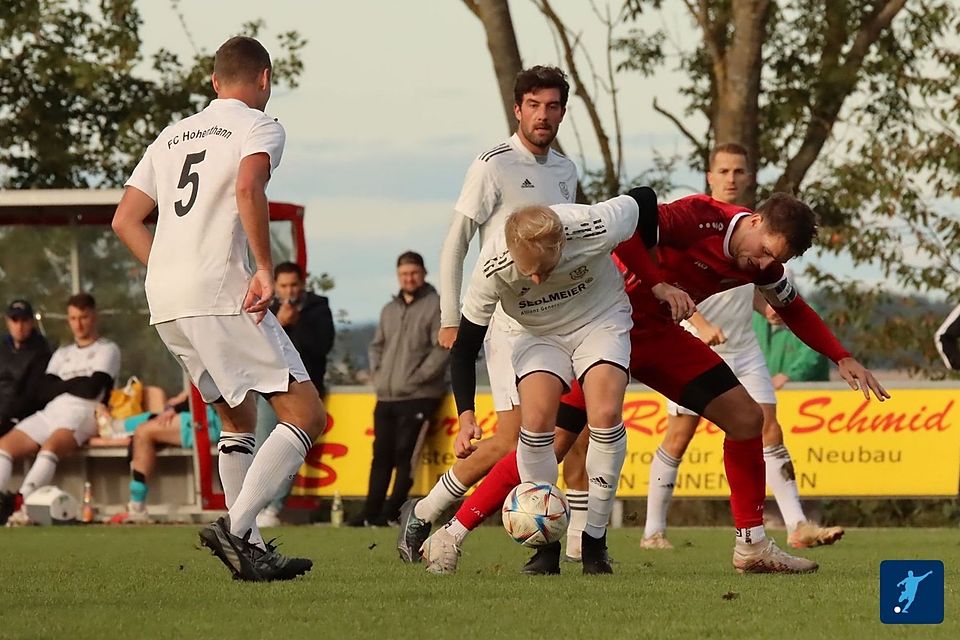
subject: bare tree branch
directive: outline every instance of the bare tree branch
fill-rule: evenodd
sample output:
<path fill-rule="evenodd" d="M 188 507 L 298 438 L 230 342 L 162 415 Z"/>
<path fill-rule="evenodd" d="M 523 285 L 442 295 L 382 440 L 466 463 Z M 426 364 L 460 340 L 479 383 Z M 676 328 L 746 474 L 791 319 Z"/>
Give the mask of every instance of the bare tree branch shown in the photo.
<path fill-rule="evenodd" d="M 801 146 L 789 161 L 774 187 L 774 191 L 795 192 L 817 158 L 837 121 L 841 109 L 846 99 L 855 89 L 865 56 L 884 30 L 888 28 L 899 11 L 904 7 L 906 0 L 887 0 L 861 27 L 856 34 L 844 60 L 835 73 L 821 76 L 821 85 L 815 93 L 815 101 L 811 109 L 811 117 Z"/>
<path fill-rule="evenodd" d="M 462 0 L 467 7 L 476 17 L 480 18 L 479 8 L 478 4 L 476 0 Z"/>
<path fill-rule="evenodd" d="M 574 44 L 570 41 L 568 29 L 553 9 L 548 0 L 532 0 L 544 16 L 550 21 L 558 35 L 563 49 L 565 61 L 574 84 L 576 96 L 580 97 L 586 109 L 595 133 L 600 149 L 604 167 L 604 174 L 605 192 L 610 195 L 614 195 L 619 191 L 620 186 L 610 147 L 610 141 L 605 131 L 594 99 L 585 88 L 576 63 L 574 53 Z"/>
<path fill-rule="evenodd" d="M 709 148 L 685 126 L 679 118 L 661 107 L 658 103 L 655 97 L 652 104 L 653 109 L 671 121 L 688 140 L 694 147 L 700 156 L 707 156 L 709 153 Z"/>

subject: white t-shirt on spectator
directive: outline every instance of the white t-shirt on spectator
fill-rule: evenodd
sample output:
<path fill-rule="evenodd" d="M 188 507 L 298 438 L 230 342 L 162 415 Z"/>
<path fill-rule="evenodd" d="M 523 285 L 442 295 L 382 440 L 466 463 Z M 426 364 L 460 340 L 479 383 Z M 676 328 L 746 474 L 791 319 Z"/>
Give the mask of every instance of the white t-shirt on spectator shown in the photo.
<path fill-rule="evenodd" d="M 285 141 L 284 128 L 273 119 L 235 99 L 217 99 L 201 112 L 167 127 L 148 148 L 126 185 L 142 191 L 158 204 L 158 220 L 148 264 L 145 286 L 152 324 L 186 317 L 239 314 L 253 270 L 249 262 L 247 238 L 241 225 L 236 199 L 235 187 L 240 161 L 248 155 L 268 153 L 272 172 L 279 165 Z"/>
<path fill-rule="evenodd" d="M 91 344 L 81 347 L 74 343 L 58 348 L 54 353 L 49 361 L 46 373 L 54 375 L 65 381 L 80 377 L 89 377 L 98 372 L 107 373 L 114 381 L 119 376 L 121 361 L 121 353 L 119 347 L 111 340 L 101 337 Z M 66 400 L 63 396 L 67 396 L 71 402 L 90 404 L 92 408 L 99 402 L 105 402 L 106 398 L 86 399 L 64 393 L 56 399 L 62 402 Z"/>
<path fill-rule="evenodd" d="M 506 314 L 518 322 L 527 332 L 537 335 L 569 333 L 604 315 L 617 305 L 629 304 L 624 289 L 623 278 L 609 255 L 615 247 L 635 233 L 640 209 L 631 196 L 619 196 L 594 205 L 551 205 L 564 225 L 567 240 L 559 263 L 546 281 L 538 285 L 518 271 L 508 250 L 503 226 L 483 245 L 463 307 L 463 316 L 477 325 L 488 325 L 498 301 Z"/>

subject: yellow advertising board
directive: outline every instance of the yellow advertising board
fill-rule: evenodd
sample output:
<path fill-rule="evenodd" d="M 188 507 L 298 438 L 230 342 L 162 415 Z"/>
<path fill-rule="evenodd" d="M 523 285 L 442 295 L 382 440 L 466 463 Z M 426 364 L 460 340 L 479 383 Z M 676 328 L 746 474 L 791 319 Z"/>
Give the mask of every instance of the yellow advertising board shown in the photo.
<path fill-rule="evenodd" d="M 802 496 L 957 496 L 960 482 L 960 391 L 953 389 L 896 389 L 888 402 L 864 401 L 862 394 L 847 390 L 805 390 L 779 392 L 778 414 L 793 461 Z M 365 496 L 372 454 L 374 394 L 342 393 L 329 396 L 328 407 L 331 418 L 327 431 L 310 452 L 296 480 L 293 495 L 328 496 L 338 491 L 345 496 Z M 619 497 L 641 497 L 647 494 L 649 467 L 666 428 L 666 402 L 661 395 L 648 391 L 629 391 L 624 404 L 624 420 L 628 435 L 628 452 L 618 491 Z M 676 496 L 725 497 L 729 495 L 722 459 L 723 434 L 715 425 L 703 420 L 684 458 L 677 481 Z M 424 495 L 455 461 L 452 445 L 458 427 L 452 400 L 448 397 L 425 441 L 415 475 L 414 494 Z M 477 397 L 477 414 L 486 436 L 496 430 L 496 417 L 489 394 Z"/>

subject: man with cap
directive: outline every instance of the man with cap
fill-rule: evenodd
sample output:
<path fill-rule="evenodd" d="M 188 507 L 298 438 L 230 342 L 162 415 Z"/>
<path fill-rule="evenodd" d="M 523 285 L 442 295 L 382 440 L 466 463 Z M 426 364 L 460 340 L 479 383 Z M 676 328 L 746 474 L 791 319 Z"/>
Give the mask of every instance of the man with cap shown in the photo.
<path fill-rule="evenodd" d="M 0 341 L 0 435 L 6 434 L 19 421 L 41 408 L 38 390 L 51 354 L 50 346 L 37 328 L 32 307 L 28 301 L 19 298 L 10 303 L 5 312 L 7 332 Z"/>

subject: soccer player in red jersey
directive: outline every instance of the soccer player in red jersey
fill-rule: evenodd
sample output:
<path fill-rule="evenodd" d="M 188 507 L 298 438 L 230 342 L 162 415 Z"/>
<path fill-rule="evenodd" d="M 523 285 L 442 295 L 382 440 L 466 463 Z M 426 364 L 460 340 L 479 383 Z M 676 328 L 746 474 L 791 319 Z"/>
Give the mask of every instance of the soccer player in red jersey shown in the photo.
<path fill-rule="evenodd" d="M 734 568 L 741 573 L 803 573 L 817 570 L 816 562 L 787 554 L 766 537 L 762 523 L 765 479 L 761 436 L 763 413 L 721 358 L 703 342 L 676 324 L 684 307 L 672 305 L 670 313 L 651 293 L 649 288 L 663 282 L 684 290 L 694 302 L 735 286 L 753 282 L 799 338 L 837 363 L 841 377 L 853 388 L 882 401 L 890 396 L 869 370 L 847 352 L 818 316 L 798 294 L 784 274 L 783 263 L 802 254 L 810 245 L 816 230 L 815 216 L 808 206 L 789 195 L 775 194 L 753 211 L 697 194 L 660 206 L 653 191 L 645 188 L 641 206 L 641 223 L 657 232 L 638 234 L 616 248 L 615 255 L 623 263 L 634 323 L 631 333 L 631 375 L 672 400 L 701 414 L 725 431 L 724 460 L 737 536 L 733 557 Z M 497 464 L 477 491 L 462 505 L 456 519 L 469 529 L 499 507 L 509 490 L 519 482 L 514 456 L 508 456 Z M 582 427 L 582 398 L 575 387 L 565 398 L 557 425 L 575 432 Z M 559 564 L 559 544 L 541 548 L 542 566 Z M 558 458 L 565 454 L 563 448 L 572 438 L 557 439 Z M 655 247 L 659 265 L 649 254 Z"/>

